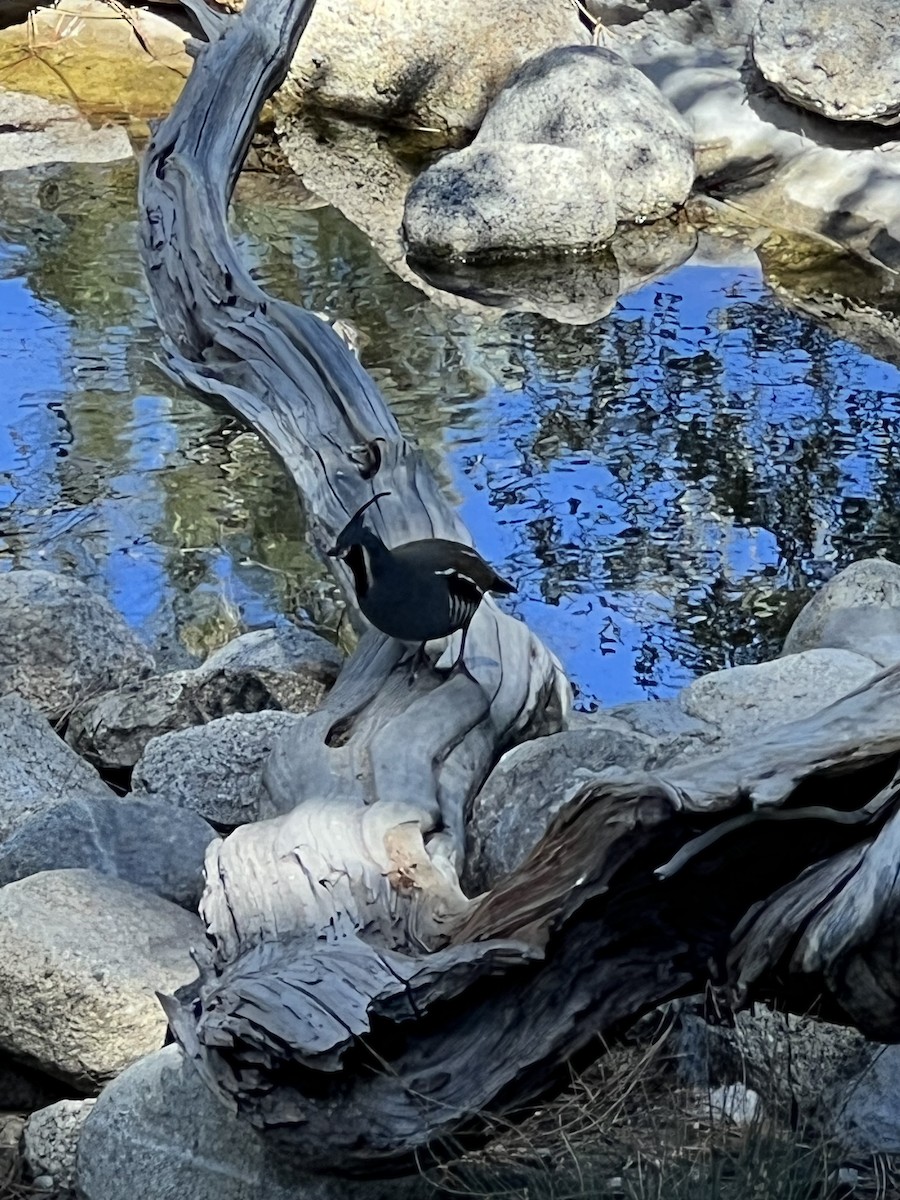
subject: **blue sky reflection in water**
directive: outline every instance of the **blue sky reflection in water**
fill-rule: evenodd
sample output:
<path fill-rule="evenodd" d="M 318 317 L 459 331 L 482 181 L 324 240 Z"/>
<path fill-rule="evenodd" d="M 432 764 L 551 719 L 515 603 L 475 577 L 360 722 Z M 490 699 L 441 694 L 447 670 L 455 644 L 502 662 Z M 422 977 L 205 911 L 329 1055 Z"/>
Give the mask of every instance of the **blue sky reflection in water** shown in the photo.
<path fill-rule="evenodd" d="M 524 382 L 518 391 L 492 393 L 480 405 L 479 435 L 451 433 L 455 482 L 464 499 L 463 513 L 488 555 L 511 563 L 521 592 L 515 608 L 553 646 L 570 668 L 587 704 L 671 693 L 702 671 L 760 659 L 762 644 L 770 654 L 806 583 L 828 578 L 838 566 L 871 553 L 898 559 L 900 372 L 773 303 L 757 270 L 686 266 L 623 300 L 610 318 L 591 329 L 592 345 L 571 370 L 552 372 L 523 339 Z"/>
<path fill-rule="evenodd" d="M 364 333 L 363 357 L 408 429 L 446 473 L 482 552 L 519 585 L 511 606 L 559 653 L 587 706 L 669 694 L 700 672 L 770 656 L 807 587 L 853 559 L 877 553 L 900 558 L 900 373 L 774 300 L 756 263 L 743 254 L 731 265 L 687 265 L 623 298 L 610 315 L 592 325 L 572 328 L 532 314 L 474 316 L 440 308 L 389 272 L 354 229 L 329 208 L 310 213 L 263 203 L 239 209 L 244 247 L 273 291 L 352 320 Z M 133 171 L 119 167 L 56 173 L 52 212 L 32 188 L 0 218 L 0 568 L 43 565 L 79 575 L 101 588 L 171 664 L 216 643 L 223 621 L 209 618 L 224 602 L 231 624 L 261 625 L 298 606 L 319 615 L 318 601 L 333 590 L 302 546 L 302 526 L 280 468 L 232 420 L 173 390 L 150 364 L 158 343 L 134 248 Z M 86 178 L 109 211 L 102 222 L 83 205 Z"/>

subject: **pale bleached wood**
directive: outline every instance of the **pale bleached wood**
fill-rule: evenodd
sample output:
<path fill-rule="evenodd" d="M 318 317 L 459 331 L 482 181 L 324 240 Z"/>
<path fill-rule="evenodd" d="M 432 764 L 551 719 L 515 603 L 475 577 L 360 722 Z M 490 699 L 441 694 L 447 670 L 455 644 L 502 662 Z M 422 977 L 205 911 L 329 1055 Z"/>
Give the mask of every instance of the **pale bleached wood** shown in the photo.
<path fill-rule="evenodd" d="M 900 1034 L 893 963 L 896 937 L 896 768 L 900 753 L 900 667 L 886 673 L 828 710 L 729 752 L 652 777 L 602 779 L 573 798 L 517 872 L 476 903 L 458 889 L 466 805 L 501 746 L 560 726 L 568 691 L 557 664 L 526 628 L 487 604 L 473 627 L 472 660 L 480 684 L 424 673 L 411 688 L 396 670 L 400 647 L 367 633 L 322 710 L 276 747 L 265 776 L 273 817 L 211 846 L 203 907 L 212 947 L 197 985 L 165 1003 L 175 1035 L 212 1089 L 310 1168 L 355 1173 L 409 1169 L 490 1130 L 494 1116 L 520 1111 L 560 1085 L 569 1064 L 599 1054 L 601 1040 L 660 1001 L 714 982 L 738 991 L 778 990 L 780 970 L 861 1021 Z M 225 223 L 227 202 L 260 105 L 283 75 L 311 5 L 283 0 L 254 0 L 199 59 L 179 104 L 152 140 L 142 174 L 144 256 L 172 375 L 204 395 L 225 402 L 269 441 L 298 485 L 317 543 L 329 545 L 348 514 L 377 489 L 394 492 L 372 519 L 389 542 L 434 534 L 467 539 L 418 452 L 404 439 L 367 374 L 325 321 L 263 294 L 237 256 Z"/>
<path fill-rule="evenodd" d="M 202 51 L 172 115 L 157 130 L 145 157 L 141 183 L 143 256 L 166 351 L 165 367 L 177 380 L 227 404 L 270 443 L 296 482 L 316 544 L 331 546 L 349 515 L 377 490 L 392 493 L 370 512 L 372 523 L 390 545 L 432 534 L 470 542 L 469 535 L 442 495 L 420 452 L 405 439 L 374 384 L 342 339 L 318 316 L 265 295 L 238 256 L 227 225 L 227 204 L 260 108 L 284 74 L 312 4 L 285 0 L 252 0 L 240 18 L 228 18 L 223 36 Z M 433 673 L 423 672 L 412 688 L 398 662 L 397 646 L 372 633 L 324 707 L 280 753 L 267 778 L 273 809 L 287 813 L 305 804 L 303 818 L 248 830 L 212 853 L 205 910 L 212 928 L 240 929 L 254 861 L 270 880 L 269 865 L 289 826 L 315 846 L 321 872 L 309 874 L 305 903 L 295 890 L 292 929 L 310 932 L 334 920 L 367 925 L 369 908 L 385 903 L 385 879 L 393 882 L 392 920 L 416 947 L 441 938 L 447 912 L 466 907 L 455 876 L 463 854 L 464 809 L 502 744 L 561 726 L 570 690 L 558 663 L 522 624 L 486 600 L 471 627 L 466 658 L 481 687 L 460 675 L 439 686 Z M 254 899 L 248 919 L 253 929 L 275 919 L 277 906 Z M 410 856 L 415 860 L 415 882 L 398 882 Z M 336 837 L 337 804 L 346 812 L 343 837 Z M 336 566 L 352 604 L 352 587 L 342 565 Z M 434 889 L 435 922 L 427 917 L 430 889 Z"/>

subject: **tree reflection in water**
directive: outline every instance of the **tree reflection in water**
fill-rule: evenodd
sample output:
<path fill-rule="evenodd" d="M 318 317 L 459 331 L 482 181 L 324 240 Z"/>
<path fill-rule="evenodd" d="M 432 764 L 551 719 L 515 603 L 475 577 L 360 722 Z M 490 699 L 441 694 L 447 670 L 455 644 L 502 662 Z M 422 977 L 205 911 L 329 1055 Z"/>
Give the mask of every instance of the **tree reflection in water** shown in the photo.
<path fill-rule="evenodd" d="M 236 205 L 245 247 L 267 288 L 355 323 L 362 334 L 362 357 L 413 434 L 457 493 L 481 551 L 520 586 L 512 605 L 561 656 L 586 706 L 668 694 L 698 673 L 775 654 L 787 622 L 813 585 L 853 559 L 879 553 L 900 559 L 900 376 L 879 309 L 867 317 L 881 361 L 789 306 L 795 293 L 780 279 L 774 297 L 755 258 L 744 253 L 713 265 L 685 265 L 621 298 L 610 314 L 583 326 L 474 306 L 441 307 L 392 273 L 355 228 L 333 210 L 299 211 L 292 197 L 275 192 Z M 258 625 L 297 608 L 319 620 L 334 620 L 333 587 L 304 545 L 302 522 L 278 465 L 227 417 L 174 390 L 151 364 L 158 345 L 136 258 L 133 166 L 59 167 L 0 181 L 0 569 L 35 565 L 77 573 L 105 590 L 170 663 L 204 651 L 243 624 Z M 828 303 L 845 320 L 847 305 L 829 284 Z"/>

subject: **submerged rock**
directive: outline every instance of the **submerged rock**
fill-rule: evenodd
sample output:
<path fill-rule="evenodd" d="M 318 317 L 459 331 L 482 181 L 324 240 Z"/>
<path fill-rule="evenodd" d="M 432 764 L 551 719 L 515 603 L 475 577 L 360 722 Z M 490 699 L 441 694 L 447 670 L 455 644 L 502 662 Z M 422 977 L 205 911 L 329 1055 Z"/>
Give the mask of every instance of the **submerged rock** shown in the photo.
<path fill-rule="evenodd" d="M 106 162 L 132 158 L 133 150 L 124 127 L 109 124 L 96 128 L 71 104 L 49 101 L 37 96 L 0 89 L 0 172 L 24 169 L 48 162 Z"/>
<path fill-rule="evenodd" d="M 426 259 L 596 249 L 610 239 L 617 223 L 651 220 L 667 215 L 686 200 L 694 179 L 693 143 L 682 118 L 642 73 L 614 53 L 594 47 L 574 46 L 553 50 L 525 64 L 508 83 L 489 110 L 472 146 L 449 154 L 422 173 L 410 189 L 404 212 L 404 230 L 412 252 Z"/>
<path fill-rule="evenodd" d="M 196 978 L 196 970 L 189 949 L 202 943 L 205 935 L 201 919 L 137 886 L 87 870 L 48 871 L 0 888 L 0 1048 L 87 1092 L 163 1042 L 167 1025 L 156 991 L 170 992 Z"/>
<path fill-rule="evenodd" d="M 866 655 L 883 667 L 900 661 L 900 565 L 881 559 L 867 559 L 850 565 L 828 582 L 805 606 L 797 616 L 785 640 L 783 654 L 789 655 L 806 650 L 823 647 L 842 648 Z"/>
<path fill-rule="evenodd" d="M 32 701 L 52 720 L 63 716 L 77 701 L 149 674 L 155 665 L 151 654 L 108 601 L 77 580 L 39 570 L 13 571 L 0 574 L 0 626 L 3 630 L 3 661 L 0 673 L 0 692 L 15 691 Z"/>
<path fill-rule="evenodd" d="M 19 823 L 13 833 L 0 844 L 0 887 L 40 872 L 71 868 L 89 869 L 139 886 L 195 912 L 204 886 L 203 866 L 206 848 L 217 832 L 195 812 L 153 800 L 121 799 L 112 795 L 73 796 L 39 812 Z"/>
<path fill-rule="evenodd" d="M 150 741 L 133 774 L 134 799 L 147 799 L 154 797 L 193 811 L 217 825 L 229 827 L 277 815 L 263 786 L 263 770 L 275 741 L 304 718 L 289 713 L 268 711 L 249 714 L 235 714 L 205 725 L 163 735 Z"/>
<path fill-rule="evenodd" d="M 93 768 L 78 757 L 56 734 L 43 716 L 18 694 L 11 694 L 0 698 L 0 845 L 26 822 L 41 815 L 68 798 L 76 796 L 114 800 L 113 794 Z"/>
<path fill-rule="evenodd" d="M 443 289 L 442 297 L 451 291 L 501 311 L 536 312 L 568 325 L 592 324 L 612 311 L 620 296 L 688 260 L 697 245 L 697 233 L 686 219 L 675 218 L 638 226 L 620 226 L 602 249 L 588 254 L 529 256 L 496 261 L 467 262 L 457 259 L 422 263 L 410 257 L 409 262 L 430 282 Z"/>
<path fill-rule="evenodd" d="M 341 655 L 330 642 L 306 630 L 288 626 L 245 633 L 215 652 L 198 668 L 137 681 L 75 707 L 68 724 L 67 741 L 83 756 L 108 769 L 130 769 L 137 763 L 150 741 L 163 734 L 203 724 L 235 713 L 249 713 L 272 709 L 304 714 L 318 707 L 341 667 Z"/>
<path fill-rule="evenodd" d="M 169 1046 L 138 1061 L 104 1089 L 83 1126 L 76 1154 L 76 1186 L 82 1200 L 119 1200 L 130 1195 L 146 1200 L 260 1200 L 421 1200 L 434 1197 L 434 1186 L 418 1176 L 373 1182 L 303 1174 L 302 1164 L 276 1157 L 248 1121 L 238 1118 L 208 1088 L 177 1046 Z"/>
<path fill-rule="evenodd" d="M 68 104 L 74 101 L 83 115 L 157 117 L 167 114 L 181 90 L 192 63 L 183 46 L 188 34 L 174 22 L 146 8 L 133 7 L 121 13 L 102 0 L 67 0 L 63 8 L 36 2 L 28 20 L 0 31 L 0 75 L 8 75 L 19 90 Z"/>
<path fill-rule="evenodd" d="M 642 773 L 658 749 L 653 739 L 610 724 L 599 728 L 589 725 L 530 741 L 513 748 L 502 757 L 475 800 L 467 828 L 468 848 L 463 886 L 470 895 L 492 888 L 499 878 L 517 867 L 537 844 L 560 809 L 582 787 L 591 782 L 602 771 L 612 768 L 618 773 Z"/>
<path fill-rule="evenodd" d="M 896 0 L 869 0 L 848 10 L 845 0 L 762 0 L 753 34 L 753 59 L 764 77 L 787 99 L 836 121 L 870 121 L 893 125 L 900 120 L 900 25 Z"/>
<path fill-rule="evenodd" d="M 277 103 L 286 109 L 309 102 L 351 114 L 373 117 L 408 127 L 445 131 L 476 129 L 487 106 L 513 70 L 529 58 L 554 46 L 588 42 L 588 33 L 579 20 L 577 8 L 565 0 L 520 0 L 514 7 L 477 0 L 456 0 L 451 4 L 435 5 L 423 0 L 318 0 Z"/>

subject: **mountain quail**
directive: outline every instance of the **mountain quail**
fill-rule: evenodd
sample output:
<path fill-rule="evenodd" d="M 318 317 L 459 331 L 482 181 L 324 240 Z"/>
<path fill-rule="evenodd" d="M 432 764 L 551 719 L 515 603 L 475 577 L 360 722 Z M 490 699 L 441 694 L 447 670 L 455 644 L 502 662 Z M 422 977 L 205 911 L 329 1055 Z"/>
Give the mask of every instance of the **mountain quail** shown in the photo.
<path fill-rule="evenodd" d="M 420 643 L 419 658 L 426 642 L 462 630 L 461 646 L 454 667 L 472 678 L 463 658 L 468 627 L 486 591 L 509 595 L 517 589 L 502 577 L 470 546 L 444 539 L 423 539 L 388 548 L 378 535 L 364 524 L 363 514 L 370 505 L 390 492 L 381 492 L 365 503 L 346 524 L 329 555 L 343 558 L 351 570 L 360 609 L 373 626 L 394 639 Z"/>

